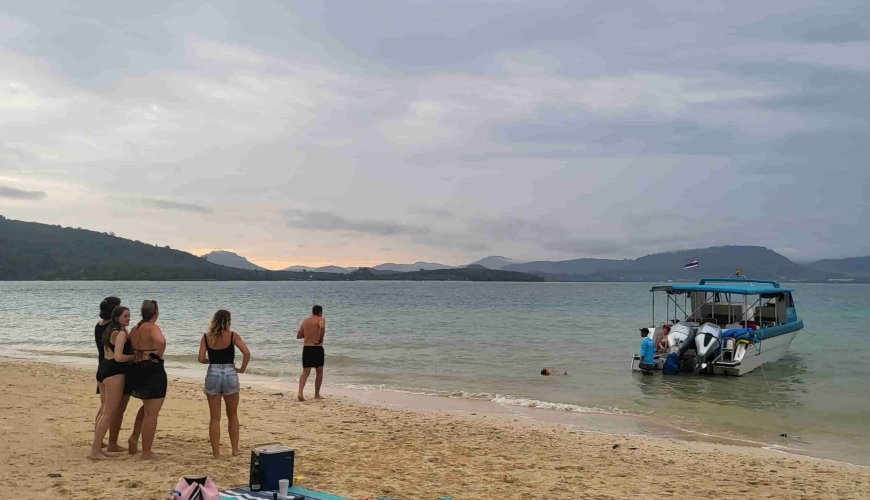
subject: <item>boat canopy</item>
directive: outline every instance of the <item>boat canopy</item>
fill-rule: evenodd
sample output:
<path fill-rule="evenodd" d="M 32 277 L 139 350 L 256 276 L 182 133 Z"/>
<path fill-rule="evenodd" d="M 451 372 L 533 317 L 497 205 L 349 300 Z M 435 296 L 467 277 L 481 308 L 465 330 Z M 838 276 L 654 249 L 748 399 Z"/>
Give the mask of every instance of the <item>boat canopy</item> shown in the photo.
<path fill-rule="evenodd" d="M 710 292 L 727 293 L 743 295 L 777 295 L 786 292 L 792 292 L 794 289 L 786 288 L 781 288 L 778 282 L 766 280 L 756 280 L 737 278 L 724 278 L 720 279 L 708 278 L 700 280 L 698 284 L 685 284 L 663 285 L 652 287 L 650 291 L 665 291 L 669 293 Z M 718 284 L 707 284 L 709 283 L 720 283 Z"/>

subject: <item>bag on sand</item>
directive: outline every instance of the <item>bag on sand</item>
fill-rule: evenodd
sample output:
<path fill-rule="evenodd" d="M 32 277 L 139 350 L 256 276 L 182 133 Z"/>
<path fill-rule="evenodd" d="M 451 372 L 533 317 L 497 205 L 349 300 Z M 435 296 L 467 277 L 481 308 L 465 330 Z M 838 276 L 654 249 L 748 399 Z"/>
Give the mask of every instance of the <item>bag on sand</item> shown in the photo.
<path fill-rule="evenodd" d="M 164 497 L 167 500 L 220 500 L 219 490 L 216 484 L 212 481 L 210 477 L 191 477 L 183 476 L 178 481 L 174 489 L 170 491 L 168 495 Z"/>

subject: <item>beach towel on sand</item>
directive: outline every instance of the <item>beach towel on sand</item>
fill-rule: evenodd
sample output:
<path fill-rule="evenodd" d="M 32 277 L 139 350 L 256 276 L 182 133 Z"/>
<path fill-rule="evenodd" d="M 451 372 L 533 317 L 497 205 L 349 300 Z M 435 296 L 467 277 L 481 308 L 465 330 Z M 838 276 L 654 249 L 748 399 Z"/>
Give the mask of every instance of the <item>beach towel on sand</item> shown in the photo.
<path fill-rule="evenodd" d="M 170 500 L 220 500 L 220 496 L 218 488 L 214 482 L 208 477 L 201 477 L 197 478 L 189 477 L 181 477 L 172 492 L 166 498 Z"/>
<path fill-rule="evenodd" d="M 221 500 L 258 500 L 263 499 L 272 500 L 274 491 L 264 491 L 252 492 L 247 486 L 220 491 Z M 297 497 L 303 498 L 306 500 L 346 500 L 344 498 L 320 492 L 305 489 L 297 486 L 289 487 L 288 493 Z"/>
<path fill-rule="evenodd" d="M 246 488 L 238 488 L 234 489 L 226 490 L 221 491 L 221 500 L 254 500 L 265 499 L 272 500 L 274 491 L 263 491 L 253 492 Z"/>

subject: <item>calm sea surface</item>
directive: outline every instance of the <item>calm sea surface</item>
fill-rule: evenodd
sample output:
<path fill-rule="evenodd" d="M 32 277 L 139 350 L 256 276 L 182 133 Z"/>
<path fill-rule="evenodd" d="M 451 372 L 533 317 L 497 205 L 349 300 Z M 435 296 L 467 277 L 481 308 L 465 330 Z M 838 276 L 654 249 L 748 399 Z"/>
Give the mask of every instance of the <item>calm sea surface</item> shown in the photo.
<path fill-rule="evenodd" d="M 252 372 L 293 380 L 299 373 L 301 345 L 294 339 L 297 326 L 315 303 L 323 305 L 327 322 L 327 383 L 415 391 L 492 400 L 504 405 L 538 406 L 573 411 L 598 411 L 636 414 L 694 431 L 798 447 L 855 463 L 870 464 L 870 285 L 795 284 L 796 306 L 807 327 L 796 338 L 787 357 L 743 377 L 643 376 L 629 372 L 629 360 L 639 346 L 637 328 L 650 324 L 650 284 L 617 283 L 298 282 L 0 282 L 0 341 L 6 354 L 87 356 L 97 358 L 92 334 L 100 300 L 107 295 L 119 296 L 138 318 L 138 305 L 146 298 L 159 301 L 160 322 L 168 340 L 167 360 L 175 364 L 195 364 L 199 340 L 216 308 L 227 308 L 233 313 L 233 327 L 253 349 Z M 569 370 L 569 376 L 546 378 L 538 374 L 543 366 Z"/>

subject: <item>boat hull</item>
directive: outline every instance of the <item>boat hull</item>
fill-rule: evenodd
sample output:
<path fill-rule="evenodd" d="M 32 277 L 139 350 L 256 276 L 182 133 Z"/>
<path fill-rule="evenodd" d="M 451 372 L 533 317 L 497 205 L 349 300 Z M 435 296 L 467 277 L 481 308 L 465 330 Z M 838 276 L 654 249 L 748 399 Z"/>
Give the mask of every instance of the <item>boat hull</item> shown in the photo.
<path fill-rule="evenodd" d="M 753 371 L 765 363 L 775 362 L 785 356 L 789 349 L 792 342 L 804 325 L 800 320 L 793 323 L 759 331 L 763 338 L 758 343 L 748 345 L 745 353 L 740 361 L 732 363 L 717 362 L 712 365 L 713 374 L 736 376 L 744 375 Z M 682 371 L 692 372 L 691 368 L 697 351 L 692 347 L 681 356 Z M 668 353 L 655 353 L 654 370 L 661 370 Z M 638 372 L 640 357 L 636 355 L 632 359 L 631 369 Z"/>
<path fill-rule="evenodd" d="M 714 373 L 727 375 L 740 376 L 749 373 L 765 363 L 775 362 L 785 356 L 792 342 L 800 330 L 796 330 L 767 338 L 756 344 L 749 346 L 746 353 L 740 363 L 733 366 L 728 366 L 721 364 L 716 364 L 714 368 Z"/>

